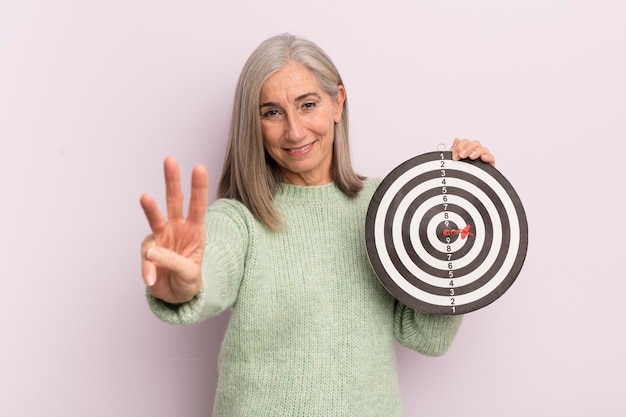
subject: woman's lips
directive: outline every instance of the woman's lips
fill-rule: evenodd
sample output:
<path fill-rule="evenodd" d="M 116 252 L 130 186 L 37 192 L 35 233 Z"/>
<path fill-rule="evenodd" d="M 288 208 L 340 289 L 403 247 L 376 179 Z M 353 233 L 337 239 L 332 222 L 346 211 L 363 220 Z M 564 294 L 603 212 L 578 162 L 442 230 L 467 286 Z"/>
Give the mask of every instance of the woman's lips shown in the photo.
<path fill-rule="evenodd" d="M 290 156 L 300 156 L 310 152 L 315 142 L 314 142 L 307 145 L 297 148 L 287 148 L 286 150 Z"/>

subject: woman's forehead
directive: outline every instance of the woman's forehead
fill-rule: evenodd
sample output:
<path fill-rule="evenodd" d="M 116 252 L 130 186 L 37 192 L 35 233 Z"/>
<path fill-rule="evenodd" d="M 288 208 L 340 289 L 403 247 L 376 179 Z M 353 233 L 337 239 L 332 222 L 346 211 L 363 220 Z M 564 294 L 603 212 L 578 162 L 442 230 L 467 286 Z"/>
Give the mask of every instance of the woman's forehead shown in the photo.
<path fill-rule="evenodd" d="M 261 102 L 280 100 L 287 100 L 292 101 L 307 94 L 315 93 L 321 95 L 322 91 L 317 78 L 311 70 L 296 62 L 289 62 L 265 81 L 261 89 Z"/>

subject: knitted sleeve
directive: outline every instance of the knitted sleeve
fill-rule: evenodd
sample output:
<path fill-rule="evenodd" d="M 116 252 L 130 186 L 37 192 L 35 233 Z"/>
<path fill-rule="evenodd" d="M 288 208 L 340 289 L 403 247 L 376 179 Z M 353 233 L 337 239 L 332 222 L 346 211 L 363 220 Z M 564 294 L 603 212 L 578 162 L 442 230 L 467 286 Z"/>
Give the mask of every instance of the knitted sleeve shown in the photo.
<path fill-rule="evenodd" d="M 428 314 L 417 311 L 397 301 L 396 301 L 394 317 L 394 334 L 397 339 L 403 346 L 429 356 L 441 356 L 448 350 L 457 332 L 462 320 L 462 316 L 453 316 Z"/>
<path fill-rule="evenodd" d="M 249 239 L 251 223 L 246 215 L 246 210 L 236 202 L 229 200 L 219 200 L 207 210 L 205 217 L 206 238 L 205 249 L 202 265 L 202 273 L 203 283 L 200 292 L 190 301 L 178 306 L 174 306 L 156 298 L 147 292 L 148 303 L 155 316 L 166 322 L 176 324 L 188 324 L 198 322 L 204 319 L 215 316 L 233 305 L 236 301 L 240 283 L 242 278 Z"/>

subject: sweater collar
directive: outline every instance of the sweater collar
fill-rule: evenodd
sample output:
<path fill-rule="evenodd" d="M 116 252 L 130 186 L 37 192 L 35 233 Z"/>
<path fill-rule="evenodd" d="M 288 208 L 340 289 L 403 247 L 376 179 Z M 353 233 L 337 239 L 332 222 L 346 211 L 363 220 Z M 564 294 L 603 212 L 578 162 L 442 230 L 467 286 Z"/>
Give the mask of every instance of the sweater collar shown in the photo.
<path fill-rule="evenodd" d="M 319 202 L 335 200 L 344 197 L 343 192 L 333 182 L 327 184 L 315 186 L 304 186 L 282 183 L 278 184 L 274 198 L 277 201 L 297 201 L 301 203 L 310 202 Z"/>

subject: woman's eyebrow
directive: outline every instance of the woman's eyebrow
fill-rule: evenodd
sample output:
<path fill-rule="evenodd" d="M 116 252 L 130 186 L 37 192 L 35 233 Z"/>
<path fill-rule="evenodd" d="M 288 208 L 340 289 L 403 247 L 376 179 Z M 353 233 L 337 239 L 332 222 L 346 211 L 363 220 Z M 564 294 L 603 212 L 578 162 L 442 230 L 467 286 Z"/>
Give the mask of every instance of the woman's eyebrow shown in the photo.
<path fill-rule="evenodd" d="M 276 105 L 275 104 L 271 102 L 266 102 L 268 103 L 261 103 L 259 106 L 259 108 L 268 107 L 276 107 Z"/>
<path fill-rule="evenodd" d="M 297 102 L 305 99 L 312 96 L 318 99 L 321 99 L 321 95 L 315 92 L 309 92 L 301 95 L 297 97 L 294 101 Z M 260 103 L 259 108 L 268 107 L 278 107 L 276 106 L 278 105 L 273 102 L 268 102 L 264 103 Z"/>
<path fill-rule="evenodd" d="M 296 103 L 298 101 L 300 101 L 309 97 L 312 96 L 318 99 L 321 99 L 321 97 L 318 93 L 314 92 L 310 92 L 299 96 L 295 99 Z"/>

